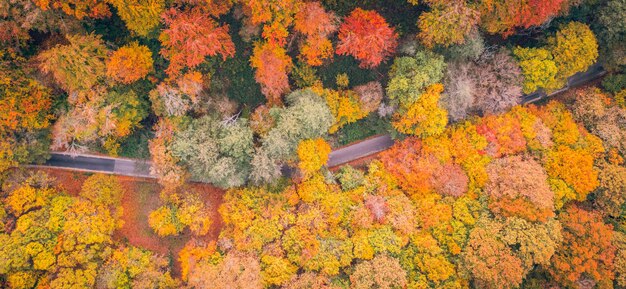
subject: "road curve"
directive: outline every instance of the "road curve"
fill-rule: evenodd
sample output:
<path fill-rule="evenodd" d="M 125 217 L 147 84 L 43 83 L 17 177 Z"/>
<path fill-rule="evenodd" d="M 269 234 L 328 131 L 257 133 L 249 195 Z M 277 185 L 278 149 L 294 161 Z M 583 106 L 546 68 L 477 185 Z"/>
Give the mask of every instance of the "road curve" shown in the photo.
<path fill-rule="evenodd" d="M 42 165 L 33 165 L 30 167 L 48 167 L 90 172 L 95 172 L 146 178 L 155 178 L 150 173 L 151 162 L 144 160 L 140 160 L 120 158 L 116 158 L 105 156 L 78 154 L 80 155 L 72 155 L 68 153 L 56 152 L 51 152 L 51 158 Z M 394 142 L 390 135 L 381 135 L 334 150 L 330 153 L 327 167 L 335 167 L 348 162 L 372 155 L 385 150 L 392 146 Z M 522 96 L 521 104 L 529 104 L 568 90 L 571 88 L 583 85 L 603 76 L 607 72 L 598 64 L 594 64 L 587 71 L 576 74 L 569 78 L 567 85 L 563 88 L 548 94 L 541 91 Z"/>

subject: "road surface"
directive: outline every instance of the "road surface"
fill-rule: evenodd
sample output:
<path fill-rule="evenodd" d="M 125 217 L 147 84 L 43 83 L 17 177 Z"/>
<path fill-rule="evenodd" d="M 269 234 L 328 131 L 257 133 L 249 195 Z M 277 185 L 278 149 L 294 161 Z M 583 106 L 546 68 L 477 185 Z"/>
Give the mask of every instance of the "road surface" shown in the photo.
<path fill-rule="evenodd" d="M 383 135 L 371 138 L 370 138 L 360 142 L 340 148 L 331 152 L 327 164 L 328 167 L 334 167 L 361 158 L 366 157 L 387 149 L 393 145 L 394 141 L 390 135 Z"/>
<path fill-rule="evenodd" d="M 67 169 L 88 172 L 95 172 L 138 177 L 153 178 L 155 177 L 150 175 L 150 162 L 143 160 L 138 160 L 95 155 L 87 155 L 83 154 L 73 155 L 68 153 L 58 152 L 51 152 L 51 157 L 42 165 L 35 165 L 32 167 L 45 167 Z"/>
<path fill-rule="evenodd" d="M 67 169 L 90 172 L 95 172 L 140 177 L 155 178 L 149 174 L 150 162 L 143 160 L 136 160 L 93 155 L 81 155 L 73 156 L 67 153 L 63 153 L 53 152 L 50 159 L 44 164 L 39 166 Z M 337 149 L 331 152 L 327 166 L 332 167 L 347 163 L 351 161 L 372 155 L 385 150 L 392 146 L 394 142 L 390 135 L 381 135 L 347 146 Z M 541 91 L 522 96 L 522 104 L 532 103 L 546 98 L 567 90 L 571 88 L 583 85 L 600 77 L 606 73 L 600 65 L 596 64 L 590 67 L 587 71 L 576 74 L 569 78 L 566 86 L 560 90 L 547 94 Z"/>

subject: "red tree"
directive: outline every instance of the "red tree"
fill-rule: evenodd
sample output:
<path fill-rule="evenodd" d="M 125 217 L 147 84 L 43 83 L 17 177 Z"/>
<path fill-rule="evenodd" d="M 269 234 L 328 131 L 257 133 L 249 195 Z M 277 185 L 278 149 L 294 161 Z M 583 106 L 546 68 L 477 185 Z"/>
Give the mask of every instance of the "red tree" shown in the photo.
<path fill-rule="evenodd" d="M 168 28 L 163 31 L 159 38 L 163 46 L 160 53 L 171 62 L 166 71 L 170 76 L 176 76 L 184 67 L 193 68 L 205 61 L 205 57 L 220 54 L 223 59 L 234 56 L 235 51 L 235 47 L 228 33 L 229 29 L 227 25 L 221 26 L 199 9 L 180 11 L 173 8 L 164 13 L 163 18 Z"/>
<path fill-rule="evenodd" d="M 338 19 L 332 12 L 326 12 L 319 2 L 309 2 L 304 4 L 302 8 L 296 13 L 294 26 L 295 30 L 302 34 L 306 37 L 304 42 L 301 46 L 300 51 L 301 57 L 310 65 L 314 66 L 321 65 L 323 60 L 331 57 L 333 52 L 332 45 L 328 36 L 336 31 Z"/>
<path fill-rule="evenodd" d="M 289 90 L 288 73 L 292 65 L 292 60 L 286 53 L 285 49 L 273 43 L 256 43 L 251 60 L 251 65 L 256 69 L 255 74 L 255 79 L 261 86 L 262 93 L 267 97 L 269 104 L 277 104 L 281 102 L 280 98 L 282 94 Z"/>
<path fill-rule="evenodd" d="M 365 10 L 357 8 L 346 18 L 340 27 L 338 37 L 340 42 L 337 46 L 336 53 L 342 55 L 351 55 L 360 61 L 360 68 L 371 68 L 375 67 L 394 53 L 397 46 L 397 41 L 398 35 L 389 25 L 384 18 L 375 11 Z"/>

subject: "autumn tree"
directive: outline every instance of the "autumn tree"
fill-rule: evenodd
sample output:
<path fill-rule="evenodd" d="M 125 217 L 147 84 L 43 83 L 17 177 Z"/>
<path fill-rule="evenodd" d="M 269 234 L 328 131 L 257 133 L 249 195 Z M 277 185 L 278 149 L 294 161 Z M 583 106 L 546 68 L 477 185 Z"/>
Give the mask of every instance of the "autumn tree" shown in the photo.
<path fill-rule="evenodd" d="M 168 203 L 158 208 L 150 213 L 148 220 L 150 227 L 160 236 L 179 235 L 187 226 L 193 234 L 197 236 L 202 236 L 207 234 L 213 221 L 212 221 L 207 203 L 203 201 L 198 193 L 194 192 L 187 192 L 180 197 L 175 193 L 169 198 Z"/>
<path fill-rule="evenodd" d="M 292 66 L 292 59 L 286 54 L 286 50 L 278 45 L 267 42 L 266 43 L 258 42 L 255 45 L 251 59 L 251 65 L 255 69 L 255 79 L 261 86 L 262 93 L 265 95 L 270 105 L 281 104 L 281 96 L 285 93 L 289 91 L 290 87 L 289 88 L 288 74 Z"/>
<path fill-rule="evenodd" d="M 448 113 L 449 118 L 453 121 L 458 121 L 463 119 L 468 116 L 473 109 L 476 97 L 476 90 L 478 84 L 472 76 L 470 72 L 473 71 L 473 65 L 466 63 L 456 63 L 449 66 L 446 72 L 444 85 L 445 89 L 441 98 L 441 103 Z"/>
<path fill-rule="evenodd" d="M 77 19 L 81 20 L 86 17 L 101 19 L 111 16 L 111 13 L 107 5 L 105 0 L 51 0 L 53 1 L 45 0 L 37 0 L 33 2 L 44 11 L 52 8 L 62 10 L 65 14 L 76 17 Z"/>
<path fill-rule="evenodd" d="M 327 12 L 319 2 L 308 2 L 303 4 L 295 15 L 294 24 L 294 29 L 298 32 L 304 35 L 305 38 L 300 48 L 300 56 L 308 65 L 315 66 L 321 65 L 323 61 L 331 58 L 333 54 L 333 49 L 331 41 L 327 38 L 338 29 L 338 17 L 331 12 Z"/>
<path fill-rule="evenodd" d="M 47 150 L 48 144 L 41 131 L 49 127 L 51 118 L 50 109 L 52 105 L 52 98 L 49 90 L 29 75 L 29 70 L 25 69 L 25 64 L 22 59 L 16 59 L 0 54 L 0 139 L 0 172 L 19 163 L 29 163 L 44 155 Z"/>
<path fill-rule="evenodd" d="M 165 1 L 161 0 L 105 0 L 115 7 L 119 16 L 125 23 L 127 28 L 141 36 L 147 36 L 159 26 L 160 22 L 160 17 L 165 8 Z"/>
<path fill-rule="evenodd" d="M 611 288 L 615 277 L 613 261 L 615 257 L 616 249 L 612 243 L 613 230 L 611 225 L 604 224 L 598 212 L 585 210 L 576 206 L 570 206 L 558 216 L 563 226 L 563 243 L 552 258 L 552 266 L 548 269 L 553 278 L 564 286 L 574 286 L 579 282 L 589 279 L 600 288 Z"/>
<path fill-rule="evenodd" d="M 245 288 L 258 289 L 262 288 L 260 267 L 259 260 L 255 257 L 249 254 L 244 254 L 233 250 L 218 258 L 213 257 L 193 258 L 198 256 L 190 256 L 190 265 L 189 272 L 187 276 L 187 284 L 199 288 L 214 288 L 218 289 L 241 288 Z"/>
<path fill-rule="evenodd" d="M 152 162 L 150 170 L 151 175 L 155 176 L 160 184 L 164 187 L 164 191 L 169 192 L 174 191 L 183 185 L 187 177 L 186 172 L 182 166 L 178 164 L 178 159 L 174 157 L 170 148 L 169 148 L 173 140 L 175 131 L 178 127 L 178 123 L 172 119 L 162 118 L 155 126 L 155 136 L 148 144 Z"/>
<path fill-rule="evenodd" d="M 520 103 L 521 102 L 523 77 L 519 66 L 506 50 L 499 50 L 496 54 L 474 66 L 470 73 L 474 77 L 476 85 L 475 94 L 476 106 L 479 111 L 492 114 L 501 113 Z"/>
<path fill-rule="evenodd" d="M 599 167 L 599 188 L 597 191 L 596 202 L 604 212 L 611 216 L 619 216 L 621 213 L 623 204 L 626 203 L 626 168 L 616 164 L 606 163 L 602 163 Z"/>
<path fill-rule="evenodd" d="M 126 84 L 131 83 L 144 77 L 153 70 L 153 66 L 152 53 L 148 47 L 139 45 L 136 41 L 132 43 L 122 47 L 113 53 L 108 59 L 106 63 L 107 73 L 106 71 L 107 76 L 116 81 Z"/>
<path fill-rule="evenodd" d="M 424 45 L 431 47 L 438 45 L 446 46 L 458 44 L 463 44 L 467 35 L 472 31 L 480 19 L 478 11 L 471 7 L 464 1 L 451 1 L 452 3 L 439 4 L 435 3 L 431 6 L 431 11 L 420 14 L 418 24 L 420 31 L 418 36 Z"/>
<path fill-rule="evenodd" d="M 383 98 L 384 92 L 383 88 L 380 82 L 372 81 L 367 83 L 353 87 L 353 91 L 359 96 L 362 110 L 368 113 L 376 111 L 379 107 Z"/>
<path fill-rule="evenodd" d="M 360 97 L 354 91 L 348 90 L 339 90 L 325 89 L 319 86 L 316 86 L 311 89 L 320 95 L 325 99 L 328 106 L 334 117 L 335 122 L 329 130 L 329 133 L 336 133 L 339 129 L 347 124 L 352 123 L 367 116 L 369 112 L 364 109 L 365 104 L 361 102 Z"/>
<path fill-rule="evenodd" d="M 299 162 L 298 167 L 306 174 L 314 173 L 327 163 L 328 159 L 328 156 L 331 151 L 330 145 L 320 138 L 315 139 L 310 139 L 301 141 L 298 146 L 297 151 Z"/>
<path fill-rule="evenodd" d="M 351 12 L 349 16 L 345 18 L 339 29 L 339 42 L 336 49 L 336 53 L 342 55 L 350 55 L 357 59 L 360 63 L 360 68 L 372 68 L 377 66 L 394 53 L 396 48 L 398 35 L 389 25 L 382 16 L 375 11 L 357 8 Z"/>
<path fill-rule="evenodd" d="M 60 13 L 53 9 L 44 9 L 30 0 L 16 0 L 9 2 L 3 3 L 2 14 L 0 17 L 0 26 L 4 28 L 0 32 L 0 46 L 8 48 L 19 48 L 24 47 L 31 38 L 29 31 L 36 31 L 44 33 L 52 33 L 69 34 L 80 29 L 81 25 L 80 20 L 73 17 L 66 17 L 65 13 Z"/>
<path fill-rule="evenodd" d="M 205 16 L 202 10 L 196 8 L 190 10 L 180 11 L 172 8 L 164 12 L 162 16 L 167 27 L 160 34 L 159 39 L 163 47 L 160 54 L 170 61 L 169 65 L 166 71 L 170 76 L 177 76 L 185 68 L 194 68 L 204 62 L 206 57 L 212 57 L 219 54 L 223 59 L 234 56 L 235 47 L 228 33 L 229 29 L 228 25 L 220 26 L 211 18 Z"/>
<path fill-rule="evenodd" d="M 437 135 L 443 132 L 446 126 L 448 119 L 446 111 L 440 107 L 439 102 L 440 94 L 443 90 L 443 85 L 439 84 L 434 84 L 426 88 L 425 92 L 420 96 L 418 100 L 411 104 L 407 107 L 397 112 L 394 116 L 393 127 L 401 133 L 424 137 L 432 135 Z"/>
<path fill-rule="evenodd" d="M 265 40 L 273 45 L 282 46 L 286 43 L 286 39 L 288 35 L 288 29 L 293 23 L 295 14 L 301 9 L 302 2 L 295 0 L 253 0 L 243 2 L 243 13 L 250 18 L 244 22 L 244 25 L 255 26 L 263 25 L 262 32 L 262 36 Z"/>
<path fill-rule="evenodd" d="M 113 240 L 113 232 L 121 226 L 120 194 L 114 193 L 120 186 L 114 178 L 97 175 L 90 177 L 78 196 L 72 197 L 59 192 L 50 187 L 46 177 L 36 175 L 29 178 L 16 188 L 10 191 L 5 201 L 10 211 L 15 216 L 16 226 L 8 234 L 0 233 L 0 237 L 4 245 L 0 249 L 3 260 L 0 266 L 0 274 L 7 274 L 12 287 L 31 286 L 38 282 L 57 288 L 94 287 L 98 266 L 108 257 Z M 105 200 L 98 193 L 104 192 L 103 196 L 111 197 Z"/>
<path fill-rule="evenodd" d="M 487 171 L 489 175 L 489 181 L 485 187 L 485 191 L 490 198 L 489 207 L 494 213 L 508 217 L 515 216 L 532 221 L 546 221 L 547 218 L 554 216 L 554 194 L 550 189 L 547 179 L 547 175 L 541 165 L 532 159 L 525 159 L 518 156 L 513 156 L 495 160 L 487 166 Z"/>
<path fill-rule="evenodd" d="M 389 289 L 404 288 L 407 283 L 405 271 L 401 268 L 397 259 L 383 255 L 380 255 L 369 261 L 366 261 L 355 266 L 354 272 L 350 275 L 351 287 L 355 289 L 376 288 L 387 288 Z"/>
<path fill-rule="evenodd" d="M 45 73 L 50 73 L 60 87 L 71 93 L 82 90 L 87 90 L 93 87 L 98 81 L 100 77 L 104 76 L 106 71 L 105 60 L 108 51 L 100 37 L 94 34 L 86 35 L 71 35 L 67 36 L 68 44 L 56 46 L 39 54 L 36 59 L 40 62 L 39 67 Z"/>
<path fill-rule="evenodd" d="M 53 128 L 53 148 L 64 149 L 71 151 L 80 151 L 91 145 L 103 147 L 111 154 L 117 155 L 121 140 L 130 135 L 134 130 L 140 126 L 140 122 L 147 114 L 144 103 L 133 90 L 123 93 L 101 91 L 105 88 L 98 88 L 91 91 L 97 95 L 87 101 L 79 104 L 72 108 L 69 112 L 58 119 Z"/>
<path fill-rule="evenodd" d="M 578 72 L 584 71 L 595 62 L 598 56 L 598 45 L 594 34 L 587 25 L 579 22 L 570 22 L 558 30 L 555 36 L 548 38 L 548 48 L 552 53 L 558 73 L 557 78 L 560 83 L 566 83 L 566 78 Z"/>
<path fill-rule="evenodd" d="M 566 199 L 582 201 L 586 199 L 587 194 L 594 190 L 599 185 L 598 176 L 598 171 L 593 167 L 594 159 L 593 155 L 586 150 L 578 148 L 574 149 L 567 146 L 559 146 L 548 153 L 545 166 L 549 176 L 561 180 L 568 186 L 571 187 L 571 190 L 564 190 L 569 194 L 561 195 L 557 195 L 557 199 Z"/>
<path fill-rule="evenodd" d="M 504 0 L 499 0 L 495 1 L 480 1 L 479 9 L 481 14 L 481 26 L 485 28 L 489 33 L 496 34 L 501 34 L 506 37 L 514 33 L 516 28 L 526 29 L 535 26 L 539 26 L 560 14 L 562 11 L 567 9 L 569 5 L 568 1 L 562 0 L 551 0 L 547 1 L 529 0 L 522 1 Z"/>
<path fill-rule="evenodd" d="M 464 264 L 476 282 L 478 286 L 489 288 L 515 288 L 520 285 L 525 275 L 522 262 L 514 253 L 511 248 L 497 237 L 497 232 L 502 229 L 502 224 L 488 220 L 482 220 L 482 223 L 477 224 L 475 228 L 471 231 L 467 245 L 461 257 Z"/>
<path fill-rule="evenodd" d="M 540 88 L 543 88 L 550 91 L 559 88 L 559 84 L 556 80 L 558 70 L 552 55 L 548 50 L 541 48 L 522 48 L 518 47 L 513 50 L 518 60 L 524 76 L 524 93 L 531 93 Z"/>
<path fill-rule="evenodd" d="M 178 282 L 171 277 L 166 258 L 159 256 L 152 252 L 135 247 L 121 247 L 116 249 L 98 271 L 96 279 L 96 288 L 122 288 L 126 287 L 137 288 L 175 288 L 179 286 Z"/>
<path fill-rule="evenodd" d="M 386 89 L 389 98 L 398 102 L 403 106 L 407 107 L 418 100 L 425 91 L 427 87 L 439 82 L 443 78 L 446 65 L 443 57 L 428 50 L 420 50 L 416 52 L 414 57 L 399 57 L 395 59 L 389 74 L 390 79 Z"/>
<path fill-rule="evenodd" d="M 397 143 L 390 149 L 382 153 L 381 160 L 390 174 L 397 178 L 399 186 L 403 189 L 410 195 L 421 196 L 428 192 L 432 189 L 432 185 L 431 181 L 436 168 L 439 162 L 434 156 L 425 152 L 423 143 L 415 138 L 409 138 Z"/>

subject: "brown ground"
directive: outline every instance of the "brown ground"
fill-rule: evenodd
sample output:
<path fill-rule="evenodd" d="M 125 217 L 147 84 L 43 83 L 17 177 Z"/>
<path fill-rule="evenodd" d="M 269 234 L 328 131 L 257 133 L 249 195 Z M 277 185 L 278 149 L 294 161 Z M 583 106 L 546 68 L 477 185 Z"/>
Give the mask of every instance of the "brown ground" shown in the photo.
<path fill-rule="evenodd" d="M 192 236 L 187 229 L 180 236 L 160 237 L 153 232 L 148 223 L 148 215 L 154 210 L 161 206 L 162 202 L 159 197 L 161 188 L 154 180 L 122 176 L 116 176 L 125 189 L 125 193 L 122 199 L 124 225 L 115 233 L 114 238 L 120 242 L 147 249 L 165 256 L 172 258 L 174 266 L 174 275 L 179 276 L 180 272 L 180 266 L 177 260 L 178 253 Z M 208 235 L 203 237 L 209 240 L 217 240 L 222 224 L 221 219 L 217 210 L 222 201 L 223 191 L 219 189 L 206 184 L 193 183 L 189 185 L 193 190 L 197 191 L 210 206 L 214 222 Z M 87 173 L 56 169 L 40 169 L 56 179 L 56 185 L 69 194 L 78 195 L 82 184 L 91 174 Z"/>

